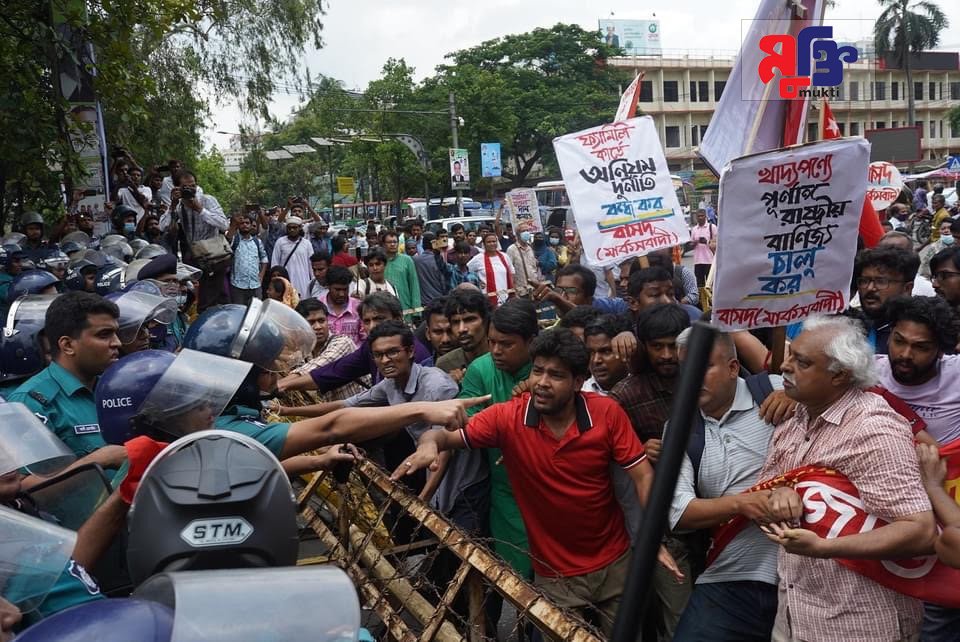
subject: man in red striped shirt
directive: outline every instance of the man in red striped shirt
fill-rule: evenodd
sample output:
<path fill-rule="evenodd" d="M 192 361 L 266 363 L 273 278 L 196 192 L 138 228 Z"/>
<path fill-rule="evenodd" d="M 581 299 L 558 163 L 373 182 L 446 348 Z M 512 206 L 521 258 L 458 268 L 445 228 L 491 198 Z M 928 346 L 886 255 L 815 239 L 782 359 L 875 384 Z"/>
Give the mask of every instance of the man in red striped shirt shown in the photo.
<path fill-rule="evenodd" d="M 395 478 L 434 464 L 439 451 L 457 448 L 499 448 L 528 533 L 536 584 L 559 606 L 597 615 L 594 619 L 606 635 L 610 635 L 628 571 L 630 543 L 621 509 L 615 498 L 610 475 L 611 461 L 623 467 L 634 481 L 641 504 L 645 505 L 654 475 L 643 448 L 618 402 L 594 393 L 579 392 L 589 373 L 589 355 L 583 343 L 568 329 L 557 328 L 541 334 L 531 345 L 530 392 L 476 414 L 465 429 L 453 433 L 440 429 L 428 431 L 420 439 L 418 450 L 393 473 Z M 680 571 L 663 548 L 659 559 L 676 574 Z"/>

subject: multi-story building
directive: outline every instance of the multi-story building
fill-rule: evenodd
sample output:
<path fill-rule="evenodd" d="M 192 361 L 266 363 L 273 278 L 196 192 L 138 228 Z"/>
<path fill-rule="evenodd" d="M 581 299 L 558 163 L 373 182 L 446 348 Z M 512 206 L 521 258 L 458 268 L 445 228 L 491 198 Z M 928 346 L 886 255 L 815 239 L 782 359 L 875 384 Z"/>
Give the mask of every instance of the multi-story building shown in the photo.
<path fill-rule="evenodd" d="M 734 63 L 733 56 L 698 55 L 692 51 L 688 55 L 622 57 L 610 59 L 610 65 L 636 73 L 644 72 L 638 109 L 653 117 L 661 137 L 671 171 L 706 169 L 696 155 L 696 150 L 705 133 L 718 100 L 724 91 L 738 90 L 726 85 Z M 843 135 L 863 135 L 868 130 L 907 126 L 907 101 L 905 72 L 874 57 L 871 49 L 858 44 L 862 59 L 845 67 L 839 98 L 830 99 L 830 107 Z M 960 57 L 957 53 L 935 52 L 914 57 L 913 80 L 915 103 L 915 125 L 920 125 L 922 157 L 932 166 L 940 165 L 947 155 L 960 153 L 960 130 L 951 127 L 947 117 L 948 110 L 960 104 Z M 812 99 L 807 123 L 807 140 L 816 140 L 819 102 Z"/>

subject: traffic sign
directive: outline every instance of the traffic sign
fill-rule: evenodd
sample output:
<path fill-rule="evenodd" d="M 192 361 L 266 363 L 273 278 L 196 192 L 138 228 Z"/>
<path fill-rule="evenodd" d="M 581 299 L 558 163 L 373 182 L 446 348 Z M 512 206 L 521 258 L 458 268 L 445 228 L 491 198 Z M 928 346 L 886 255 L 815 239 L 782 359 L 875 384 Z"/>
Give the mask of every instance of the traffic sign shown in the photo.
<path fill-rule="evenodd" d="M 353 194 L 356 192 L 354 178 L 352 177 L 336 177 L 337 188 L 337 192 L 341 194 Z"/>
<path fill-rule="evenodd" d="M 949 156 L 946 168 L 950 171 L 960 171 L 960 156 Z"/>

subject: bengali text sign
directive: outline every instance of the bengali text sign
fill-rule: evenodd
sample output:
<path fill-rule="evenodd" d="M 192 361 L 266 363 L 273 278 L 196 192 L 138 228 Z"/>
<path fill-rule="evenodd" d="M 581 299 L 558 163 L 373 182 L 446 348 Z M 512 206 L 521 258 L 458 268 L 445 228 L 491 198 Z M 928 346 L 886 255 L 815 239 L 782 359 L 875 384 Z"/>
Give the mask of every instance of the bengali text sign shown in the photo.
<path fill-rule="evenodd" d="M 882 210 L 891 205 L 899 196 L 904 185 L 902 177 L 897 167 L 886 161 L 877 161 L 869 164 L 868 175 L 868 186 L 867 197 L 877 211 Z"/>
<path fill-rule="evenodd" d="M 543 231 L 536 192 L 530 188 L 519 188 L 509 191 L 506 195 L 510 218 L 515 234 L 519 234 L 522 231 L 529 231 L 535 233 Z"/>
<path fill-rule="evenodd" d="M 669 173 L 661 144 L 652 118 L 645 116 L 624 121 L 612 123 L 556 138 L 554 146 L 585 253 L 592 264 L 608 266 L 663 248 L 672 247 L 688 240 L 689 234 Z"/>
<path fill-rule="evenodd" d="M 726 330 L 784 326 L 814 315 L 840 312 L 847 307 L 860 215 L 866 192 L 870 144 L 862 138 L 837 139 L 735 159 L 724 170 L 720 182 L 720 214 L 713 319 L 717 325 Z"/>

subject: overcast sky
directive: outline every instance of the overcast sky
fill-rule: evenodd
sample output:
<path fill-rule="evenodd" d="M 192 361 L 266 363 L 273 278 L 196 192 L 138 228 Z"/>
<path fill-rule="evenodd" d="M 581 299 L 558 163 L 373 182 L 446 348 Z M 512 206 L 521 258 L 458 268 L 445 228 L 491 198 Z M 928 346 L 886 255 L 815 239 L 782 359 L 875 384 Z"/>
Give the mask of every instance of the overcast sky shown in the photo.
<path fill-rule="evenodd" d="M 635 0 L 601 0 L 592 3 L 581 0 L 485 0 L 481 2 L 438 0 L 330 0 L 324 22 L 324 48 L 306 52 L 304 62 L 314 76 L 321 75 L 340 79 L 348 89 L 362 89 L 377 76 L 388 57 L 403 58 L 416 69 L 417 80 L 431 74 L 447 53 L 479 44 L 485 40 L 564 22 L 578 24 L 586 28 L 597 28 L 597 19 L 660 19 L 663 54 L 692 53 L 734 55 L 739 45 L 742 20 L 752 19 L 759 0 L 682 0 L 642 2 Z M 835 38 L 843 40 L 868 39 L 881 5 L 875 0 L 836 0 L 837 7 L 828 10 L 825 23 L 834 26 Z M 205 141 L 225 146 L 228 136 L 215 134 L 217 130 L 237 131 L 241 122 L 249 123 L 234 105 L 214 105 Z M 952 23 L 941 37 L 942 48 L 953 51 L 960 49 L 960 16 L 954 12 Z M 276 93 L 270 111 L 283 119 L 300 100 L 294 95 Z M 935 0 L 946 13 L 955 0 Z"/>

